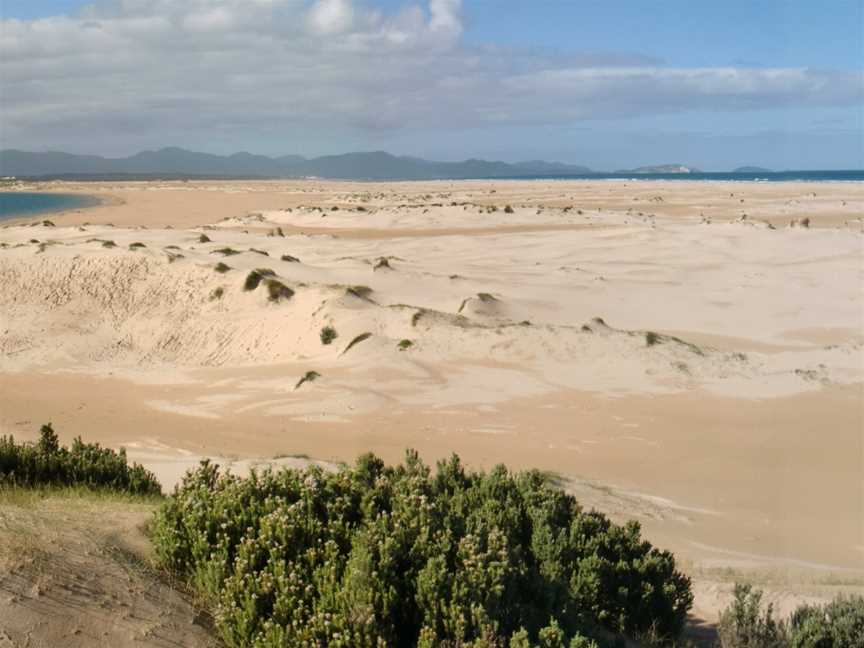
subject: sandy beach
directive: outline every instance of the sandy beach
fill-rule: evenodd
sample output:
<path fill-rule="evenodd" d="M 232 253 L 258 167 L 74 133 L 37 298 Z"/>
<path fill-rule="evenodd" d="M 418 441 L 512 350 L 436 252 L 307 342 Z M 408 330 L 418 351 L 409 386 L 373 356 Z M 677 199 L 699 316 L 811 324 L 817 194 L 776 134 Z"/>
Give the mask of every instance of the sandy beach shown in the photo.
<path fill-rule="evenodd" d="M 710 618 L 735 570 L 763 573 L 782 605 L 864 586 L 864 188 L 858 183 L 769 183 L 578 181 L 359 183 L 310 181 L 275 182 L 47 183 L 26 189 L 91 194 L 105 199 L 100 207 L 0 224 L 0 433 L 32 440 L 40 424 L 51 420 L 65 442 L 78 435 L 126 450 L 170 486 L 203 455 L 242 469 L 282 457 L 349 462 L 367 450 L 396 462 L 410 446 L 431 462 L 457 452 L 472 467 L 537 468 L 554 472 L 582 501 L 620 519 L 637 518 L 652 541 L 677 553 L 697 578 L 696 613 Z M 319 336 L 328 325 L 339 335 L 326 346 Z"/>

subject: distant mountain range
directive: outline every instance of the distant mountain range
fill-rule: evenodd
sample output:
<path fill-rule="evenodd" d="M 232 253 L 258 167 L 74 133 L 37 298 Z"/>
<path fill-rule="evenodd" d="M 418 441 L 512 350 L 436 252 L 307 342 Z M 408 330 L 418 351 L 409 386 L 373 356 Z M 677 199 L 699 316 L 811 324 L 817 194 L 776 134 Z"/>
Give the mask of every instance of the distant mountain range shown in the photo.
<path fill-rule="evenodd" d="M 138 176 L 283 178 L 298 177 L 317 177 L 335 179 L 381 180 L 405 180 L 532 177 L 543 175 L 580 175 L 592 172 L 584 166 L 538 161 L 511 163 L 474 159 L 458 162 L 439 162 L 410 157 L 398 157 L 385 152 L 361 152 L 310 158 L 292 155 L 274 158 L 246 153 L 223 156 L 193 152 L 178 148 L 166 148 L 158 151 L 145 151 L 126 158 L 110 158 L 54 152 L 27 152 L 16 150 L 0 150 L 0 176 L 31 177 L 104 177 L 130 175 Z"/>
<path fill-rule="evenodd" d="M 611 174 L 592 170 L 586 166 L 536 160 L 514 163 L 476 159 L 454 162 L 439 162 L 404 156 L 397 156 L 384 152 L 358 152 L 310 158 L 296 155 L 270 157 L 242 152 L 224 156 L 196 152 L 171 147 L 155 151 L 146 151 L 124 158 L 108 158 L 90 155 L 78 155 L 60 152 L 29 152 L 11 149 L 0 151 L 0 176 L 12 176 L 20 178 L 116 179 L 129 177 L 176 178 L 290 178 L 317 177 L 331 179 L 375 180 L 486 179 L 503 178 L 559 177 Z M 612 175 L 687 174 L 703 173 L 697 169 L 679 164 L 667 164 L 615 171 Z M 732 173 L 770 173 L 769 169 L 751 166 L 736 168 Z"/>

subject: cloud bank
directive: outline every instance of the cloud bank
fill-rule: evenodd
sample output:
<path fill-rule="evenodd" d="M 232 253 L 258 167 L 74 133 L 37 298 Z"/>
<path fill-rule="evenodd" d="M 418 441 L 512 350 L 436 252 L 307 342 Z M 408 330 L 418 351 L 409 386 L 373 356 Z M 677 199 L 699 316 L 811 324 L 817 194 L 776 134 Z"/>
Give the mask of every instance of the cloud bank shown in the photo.
<path fill-rule="evenodd" d="M 46 145 L 59 134 L 79 133 L 82 144 L 103 133 L 132 142 L 162 134 L 196 133 L 198 140 L 241 134 L 276 134 L 287 126 L 324 131 L 329 127 L 366 132 L 406 129 L 458 129 L 507 125 L 556 125 L 601 118 L 629 118 L 687 111 L 742 111 L 783 107 L 846 106 L 864 103 L 864 73 L 791 68 L 673 67 L 642 57 L 618 53 L 556 55 L 464 42 L 461 0 L 428 0 L 424 5 L 408 4 L 393 13 L 353 0 L 108 0 L 89 6 L 77 14 L 28 21 L 4 20 L 0 24 L 0 138 L 2 146 Z"/>

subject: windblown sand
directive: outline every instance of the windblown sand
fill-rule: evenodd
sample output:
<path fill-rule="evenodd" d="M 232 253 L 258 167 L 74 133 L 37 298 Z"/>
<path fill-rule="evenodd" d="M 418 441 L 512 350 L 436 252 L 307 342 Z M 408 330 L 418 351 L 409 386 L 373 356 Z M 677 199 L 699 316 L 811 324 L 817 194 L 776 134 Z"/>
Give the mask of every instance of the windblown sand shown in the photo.
<path fill-rule="evenodd" d="M 582 501 L 620 519 L 636 517 L 652 541 L 676 552 L 694 573 L 708 574 L 696 602 L 713 610 L 712 570 L 764 570 L 774 581 L 803 585 L 864 583 L 864 253 L 864 187 L 855 183 L 448 182 L 372 184 L 299 182 L 54 184 L 31 189 L 96 193 L 108 198 L 106 206 L 51 217 L 52 227 L 37 219 L 0 228 L 0 432 L 33 439 L 39 424 L 51 420 L 66 441 L 76 435 L 126 449 L 172 485 L 200 456 L 216 456 L 240 469 L 278 456 L 301 455 L 346 462 L 369 450 L 395 462 L 412 446 L 430 462 L 455 452 L 476 468 L 497 464 L 554 471 Z M 256 289 L 243 289 L 254 269 L 267 270 Z M 319 340 L 325 325 L 339 333 L 329 346 Z M 318 378 L 297 384 L 310 371 Z"/>

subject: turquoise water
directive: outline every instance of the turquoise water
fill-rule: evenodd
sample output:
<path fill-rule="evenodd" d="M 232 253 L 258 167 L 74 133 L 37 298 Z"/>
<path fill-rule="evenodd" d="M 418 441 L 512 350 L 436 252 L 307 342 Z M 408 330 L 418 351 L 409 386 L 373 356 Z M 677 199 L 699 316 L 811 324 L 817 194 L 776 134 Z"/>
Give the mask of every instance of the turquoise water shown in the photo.
<path fill-rule="evenodd" d="M 0 220 L 54 213 L 62 211 L 90 207 L 100 203 L 96 197 L 74 194 L 15 192 L 0 192 Z"/>

